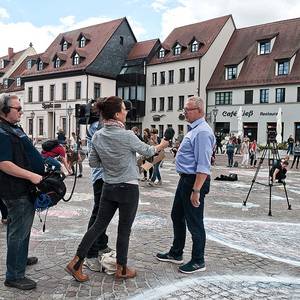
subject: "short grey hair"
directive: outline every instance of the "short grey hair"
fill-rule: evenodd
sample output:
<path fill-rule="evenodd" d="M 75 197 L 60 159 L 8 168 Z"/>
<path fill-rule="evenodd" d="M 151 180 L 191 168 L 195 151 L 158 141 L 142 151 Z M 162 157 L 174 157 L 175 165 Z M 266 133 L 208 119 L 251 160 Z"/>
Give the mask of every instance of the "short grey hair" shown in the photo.
<path fill-rule="evenodd" d="M 188 98 L 187 101 L 191 101 L 195 103 L 196 107 L 197 107 L 202 111 L 204 112 L 204 103 L 203 99 L 197 96 L 192 96 Z"/>
<path fill-rule="evenodd" d="M 0 96 L 0 113 L 2 113 L 2 110 L 4 106 L 6 99 L 9 98 L 8 103 L 6 104 L 10 105 L 10 101 L 11 97 L 10 95 L 6 93 L 2 93 Z"/>

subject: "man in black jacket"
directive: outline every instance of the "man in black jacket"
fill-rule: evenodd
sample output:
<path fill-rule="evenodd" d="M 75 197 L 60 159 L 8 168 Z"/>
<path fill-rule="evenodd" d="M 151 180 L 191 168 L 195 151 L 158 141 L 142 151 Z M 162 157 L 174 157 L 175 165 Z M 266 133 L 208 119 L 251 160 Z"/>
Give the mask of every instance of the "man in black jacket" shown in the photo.
<path fill-rule="evenodd" d="M 11 96 L 3 93 L 0 98 L 0 195 L 8 209 L 7 244 L 7 258 L 6 263 L 7 267 L 5 285 L 9 287 L 13 287 L 24 290 L 32 289 L 36 287 L 36 282 L 24 276 L 26 266 L 37 262 L 37 257 L 28 257 L 28 249 L 31 229 L 35 212 L 33 203 L 34 201 L 31 191 L 34 184 L 38 184 L 42 180 L 42 176 L 44 172 L 44 166 L 42 157 L 32 144 L 29 138 L 20 127 L 16 125 L 20 120 L 23 112 L 20 102 L 17 96 Z"/>

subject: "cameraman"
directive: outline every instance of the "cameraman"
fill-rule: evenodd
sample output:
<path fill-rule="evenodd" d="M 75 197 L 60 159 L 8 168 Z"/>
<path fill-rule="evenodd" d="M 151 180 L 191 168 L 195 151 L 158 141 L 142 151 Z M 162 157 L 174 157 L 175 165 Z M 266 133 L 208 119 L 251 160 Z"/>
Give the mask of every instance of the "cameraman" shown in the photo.
<path fill-rule="evenodd" d="M 28 249 L 31 229 L 35 213 L 31 191 L 34 184 L 38 184 L 42 179 L 44 171 L 44 164 L 43 159 L 21 127 L 16 125 L 20 120 L 23 113 L 21 104 L 17 96 L 12 95 L 2 94 L 0 98 L 0 196 L 6 205 L 8 209 L 7 244 L 6 277 L 4 284 L 9 287 L 14 287 L 23 290 L 29 290 L 36 287 L 36 282 L 26 277 L 25 272 L 26 265 L 35 264 L 39 260 L 35 257 L 28 257 Z"/>
<path fill-rule="evenodd" d="M 276 164 L 271 168 L 270 173 L 271 180 L 273 183 L 277 181 L 279 183 L 284 183 L 284 179 L 286 178 L 287 169 L 288 163 L 289 165 L 288 161 L 284 160 L 281 160 L 279 164 Z"/>

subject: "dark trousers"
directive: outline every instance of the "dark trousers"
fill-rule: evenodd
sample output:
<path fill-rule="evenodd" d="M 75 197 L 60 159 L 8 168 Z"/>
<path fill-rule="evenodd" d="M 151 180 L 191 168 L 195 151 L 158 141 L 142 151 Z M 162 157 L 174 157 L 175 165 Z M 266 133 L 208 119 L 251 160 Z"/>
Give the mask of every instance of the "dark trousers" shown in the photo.
<path fill-rule="evenodd" d="M 234 152 L 230 151 L 228 153 L 227 151 L 228 161 L 228 166 L 232 167 L 233 166 L 233 162 Z"/>
<path fill-rule="evenodd" d="M 291 168 L 293 168 L 293 167 L 296 161 L 296 168 L 298 168 L 299 164 L 299 162 L 300 156 L 295 156 L 294 154 L 294 156 Z"/>
<path fill-rule="evenodd" d="M 95 222 L 99 209 L 100 200 L 102 192 L 103 184 L 104 183 L 102 179 L 97 179 L 93 185 L 94 197 L 94 205 L 88 226 L 88 230 Z M 93 258 L 98 257 L 98 251 L 107 248 L 108 241 L 108 237 L 104 231 L 95 241 L 89 250 L 87 254 L 87 258 Z"/>
<path fill-rule="evenodd" d="M 204 201 L 205 196 L 209 191 L 210 183 L 210 179 L 206 180 L 203 185 L 199 196 L 200 198 L 200 204 L 198 208 L 193 206 L 190 199 L 196 175 L 181 175 L 177 188 L 172 208 L 171 217 L 173 222 L 174 238 L 172 246 L 169 253 L 175 256 L 180 256 L 183 254 L 183 250 L 185 246 L 186 234 L 186 225 L 191 234 L 193 243 L 192 252 L 192 261 L 198 263 L 204 263 L 204 253 L 206 238 L 205 230 L 203 221 Z"/>
<path fill-rule="evenodd" d="M 82 259 L 86 257 L 89 250 L 92 245 L 97 238 L 104 233 L 115 213 L 118 208 L 119 210 L 119 217 L 117 241 L 116 249 L 117 255 L 117 263 L 121 265 L 127 265 L 127 259 L 129 243 L 129 239 L 133 222 L 135 218 L 139 199 L 139 192 L 138 185 L 128 184 L 127 183 L 111 184 L 104 183 L 97 217 L 94 223 L 85 234 L 77 250 L 77 256 Z"/>
<path fill-rule="evenodd" d="M 3 219 L 7 219 L 8 213 L 7 208 L 2 199 L 0 197 L 0 210 L 2 218 Z"/>

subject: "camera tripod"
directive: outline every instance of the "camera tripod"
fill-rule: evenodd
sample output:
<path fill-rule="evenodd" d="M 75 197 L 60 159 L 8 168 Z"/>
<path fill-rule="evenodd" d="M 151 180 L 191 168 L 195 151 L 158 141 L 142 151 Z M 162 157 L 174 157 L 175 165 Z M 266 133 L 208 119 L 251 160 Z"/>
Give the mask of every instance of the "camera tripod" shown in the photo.
<path fill-rule="evenodd" d="M 271 206 L 272 194 L 272 188 L 274 184 L 272 180 L 270 172 L 272 167 L 275 166 L 276 160 L 279 165 L 281 161 L 280 156 L 281 155 L 279 155 L 277 142 L 273 140 L 268 140 L 266 146 L 263 150 L 261 158 L 259 160 L 258 166 L 257 166 L 255 174 L 252 180 L 252 183 L 249 190 L 246 199 L 242 202 L 245 207 L 254 184 L 255 183 L 268 187 L 269 187 L 269 211 L 267 215 L 272 216 Z M 267 156 L 268 162 L 268 184 L 257 182 L 256 179 L 262 165 L 266 156 Z M 289 202 L 286 186 L 286 182 L 281 180 L 280 179 L 278 183 L 283 185 L 285 193 L 287 203 L 288 207 L 288 210 L 291 210 L 291 206 Z"/>

